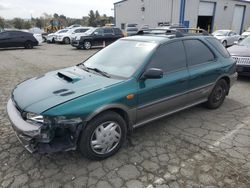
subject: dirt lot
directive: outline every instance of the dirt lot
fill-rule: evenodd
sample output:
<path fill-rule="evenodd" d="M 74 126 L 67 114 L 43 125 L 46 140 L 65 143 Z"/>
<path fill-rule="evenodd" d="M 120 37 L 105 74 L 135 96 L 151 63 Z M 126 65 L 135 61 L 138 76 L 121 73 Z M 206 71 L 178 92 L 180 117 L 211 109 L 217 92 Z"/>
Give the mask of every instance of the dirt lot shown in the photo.
<path fill-rule="evenodd" d="M 48 71 L 77 64 L 97 50 L 86 51 L 82 50 L 76 50 L 70 46 L 62 45 L 45 44 L 32 50 L 17 49 L 5 50 L 0 50 L 0 178 L 0 187 L 98 187 L 102 188 L 111 187 L 129 187 L 133 188 L 146 187 L 150 188 L 195 187 L 230 187 L 245 188 L 250 187 L 250 78 L 240 78 L 233 87 L 223 106 L 219 109 L 212 111 L 199 106 L 187 110 L 149 124 L 136 130 L 131 139 L 115 156 L 100 162 L 86 160 L 77 152 L 59 153 L 48 155 L 29 154 L 21 145 L 16 138 L 10 126 L 5 109 L 7 100 L 11 91 L 17 83 L 28 78 L 42 74 Z"/>

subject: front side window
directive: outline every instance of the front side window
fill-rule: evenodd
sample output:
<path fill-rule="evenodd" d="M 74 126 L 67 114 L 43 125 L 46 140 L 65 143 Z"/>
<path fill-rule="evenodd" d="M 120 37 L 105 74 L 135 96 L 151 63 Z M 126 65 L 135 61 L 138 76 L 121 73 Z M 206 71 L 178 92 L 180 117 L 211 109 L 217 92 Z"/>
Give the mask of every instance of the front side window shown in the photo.
<path fill-rule="evenodd" d="M 181 69 L 186 68 L 186 60 L 184 47 L 182 41 L 177 41 L 179 42 L 168 43 L 170 44 L 165 44 L 159 47 L 153 56 L 148 68 L 156 68 L 160 69 L 164 72 L 169 72 L 176 71 Z"/>
<path fill-rule="evenodd" d="M 96 68 L 107 73 L 112 76 L 112 75 L 126 79 L 131 77 L 138 69 L 151 55 L 154 49 L 156 48 L 157 44 L 153 43 L 124 40 L 120 40 L 114 43 L 113 43 L 100 51 L 84 62 L 84 66 L 91 68 Z"/>
<path fill-rule="evenodd" d="M 204 43 L 199 40 L 185 40 L 184 43 L 185 48 L 187 56 L 188 65 L 191 66 L 200 64 L 205 63 L 211 61 L 212 61 L 215 59 L 214 55 L 211 51 Z"/>
<path fill-rule="evenodd" d="M 103 29 L 96 29 L 94 33 L 97 35 L 103 35 Z"/>

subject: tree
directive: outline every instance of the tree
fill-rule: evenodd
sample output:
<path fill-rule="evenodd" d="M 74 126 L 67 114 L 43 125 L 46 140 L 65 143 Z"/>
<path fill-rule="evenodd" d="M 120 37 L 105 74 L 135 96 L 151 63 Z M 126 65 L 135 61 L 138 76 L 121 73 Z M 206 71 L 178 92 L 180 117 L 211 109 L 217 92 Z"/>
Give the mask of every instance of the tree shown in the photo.
<path fill-rule="evenodd" d="M 24 29 L 30 29 L 31 28 L 31 24 L 30 21 L 24 21 L 22 27 Z"/>
<path fill-rule="evenodd" d="M 95 16 L 95 14 L 93 10 L 90 10 L 89 15 L 88 13 L 89 18 L 88 21 L 88 25 L 91 26 L 96 27 Z"/>
<path fill-rule="evenodd" d="M 14 18 L 13 23 L 14 27 L 18 29 L 22 29 L 23 28 L 24 20 L 20 18 Z"/>
<path fill-rule="evenodd" d="M 4 28 L 5 22 L 5 21 L 1 16 L 0 18 L 0 28 Z"/>
<path fill-rule="evenodd" d="M 35 26 L 41 29 L 43 27 L 43 23 L 41 18 L 36 18 L 35 21 Z"/>

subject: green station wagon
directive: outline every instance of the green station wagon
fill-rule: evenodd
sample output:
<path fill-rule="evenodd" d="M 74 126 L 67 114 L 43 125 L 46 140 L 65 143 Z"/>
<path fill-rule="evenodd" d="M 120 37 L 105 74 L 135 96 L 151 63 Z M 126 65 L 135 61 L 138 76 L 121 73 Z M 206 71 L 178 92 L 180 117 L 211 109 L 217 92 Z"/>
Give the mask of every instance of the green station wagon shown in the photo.
<path fill-rule="evenodd" d="M 15 87 L 7 104 L 7 112 L 13 128 L 18 138 L 27 150 L 31 152 L 47 153 L 79 149 L 82 154 L 88 158 L 98 160 L 106 158 L 117 152 L 121 147 L 130 131 L 139 126 L 175 112 L 203 103 L 210 109 L 218 108 L 222 104 L 232 85 L 237 77 L 235 60 L 231 58 L 227 51 L 213 36 L 175 34 L 155 35 L 145 34 L 120 39 L 116 42 L 101 50 L 85 61 L 75 66 L 55 71 L 24 81 Z"/>

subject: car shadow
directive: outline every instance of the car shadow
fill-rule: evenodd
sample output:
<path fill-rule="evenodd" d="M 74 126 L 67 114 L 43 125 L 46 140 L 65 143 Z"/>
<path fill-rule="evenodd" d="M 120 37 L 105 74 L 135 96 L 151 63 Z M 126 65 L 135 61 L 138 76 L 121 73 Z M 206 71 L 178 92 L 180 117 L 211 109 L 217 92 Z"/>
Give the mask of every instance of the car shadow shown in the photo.
<path fill-rule="evenodd" d="M 39 49 L 35 47 L 31 49 L 27 49 L 23 47 L 14 47 L 12 48 L 0 48 L 0 51 L 9 51 L 22 50 L 36 50 Z"/>

